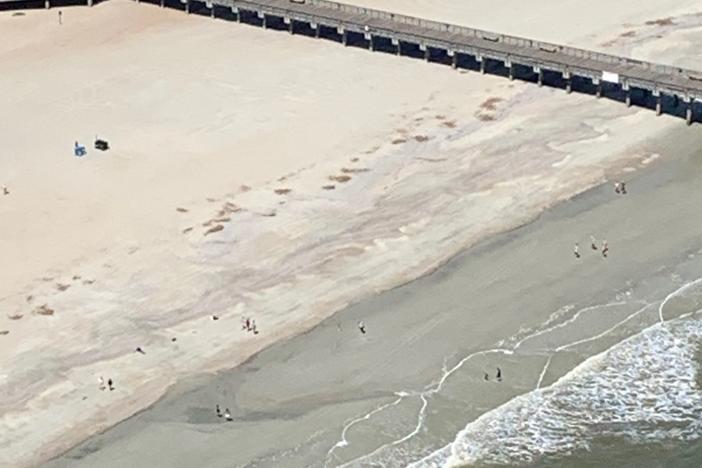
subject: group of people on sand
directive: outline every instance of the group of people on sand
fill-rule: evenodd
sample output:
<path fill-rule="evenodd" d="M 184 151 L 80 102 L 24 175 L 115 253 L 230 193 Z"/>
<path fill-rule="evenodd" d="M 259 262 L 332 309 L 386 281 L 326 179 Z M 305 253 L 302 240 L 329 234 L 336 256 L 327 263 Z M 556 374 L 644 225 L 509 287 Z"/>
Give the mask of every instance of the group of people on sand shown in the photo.
<path fill-rule="evenodd" d="M 607 240 L 603 240 L 601 246 L 601 251 L 602 255 L 606 258 L 608 255 L 609 249 Z M 597 239 L 594 238 L 594 236 L 591 236 L 591 250 L 595 251 L 600 250 L 597 244 Z M 576 242 L 574 246 L 574 254 L 576 258 L 580 258 L 581 256 L 579 248 L 579 243 Z"/>
<path fill-rule="evenodd" d="M 246 317 L 243 322 L 242 325 L 242 330 L 244 330 L 248 332 L 252 332 L 256 336 L 259 332 L 257 328 L 255 320 L 252 319 L 248 317 Z"/>
<path fill-rule="evenodd" d="M 597 241 L 594 236 L 590 236 L 591 240 L 591 250 L 595 251 L 600 250 L 604 258 L 607 258 L 609 251 L 607 240 L 603 240 L 601 244 L 601 248 L 597 246 Z M 627 191 L 625 182 L 616 182 L 614 185 L 615 193 L 624 195 L 627 194 Z M 579 259 L 581 256 L 579 248 L 579 243 L 576 242 L 574 246 L 574 256 Z"/>
<path fill-rule="evenodd" d="M 113 384 L 113 380 L 109 377 L 107 381 L 107 386 L 103 377 L 101 375 L 98 380 L 99 384 L 99 390 L 103 391 L 107 388 L 110 391 L 114 391 L 115 389 Z"/>
<path fill-rule="evenodd" d="M 220 418 L 225 417 L 226 421 L 230 422 L 233 421 L 229 408 L 226 408 L 223 413 L 220 408 L 219 404 L 217 404 L 215 409 L 217 417 Z"/>
<path fill-rule="evenodd" d="M 496 369 L 496 380 L 499 382 L 503 381 L 502 380 L 502 372 L 500 368 L 498 366 Z M 484 374 L 484 380 L 487 381 L 489 380 L 489 375 L 486 371 Z"/>

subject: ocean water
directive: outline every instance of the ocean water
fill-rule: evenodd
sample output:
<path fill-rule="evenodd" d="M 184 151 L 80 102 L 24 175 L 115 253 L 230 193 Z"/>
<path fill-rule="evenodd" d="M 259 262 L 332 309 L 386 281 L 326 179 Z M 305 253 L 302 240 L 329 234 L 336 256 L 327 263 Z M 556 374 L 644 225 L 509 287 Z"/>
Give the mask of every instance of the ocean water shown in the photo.
<path fill-rule="evenodd" d="M 583 362 L 552 384 L 519 396 L 477 418 L 459 432 L 451 443 L 408 465 L 414 468 L 477 466 L 583 466 L 680 466 L 702 466 L 702 392 L 700 370 L 702 329 L 702 278 L 684 284 L 656 303 L 649 303 L 622 321 L 632 320 L 635 314 L 653 313 L 659 317 L 655 323 Z M 558 352 L 568 345 L 562 345 L 552 350 Z"/>

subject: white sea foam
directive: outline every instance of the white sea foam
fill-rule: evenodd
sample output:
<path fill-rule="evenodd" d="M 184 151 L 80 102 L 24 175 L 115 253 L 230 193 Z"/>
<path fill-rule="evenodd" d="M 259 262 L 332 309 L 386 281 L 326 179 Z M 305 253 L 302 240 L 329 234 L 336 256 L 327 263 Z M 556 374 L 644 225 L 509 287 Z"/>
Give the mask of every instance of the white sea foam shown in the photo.
<path fill-rule="evenodd" d="M 602 309 L 638 304 L 642 306 L 600 333 L 547 349 L 548 356 L 532 392 L 518 397 L 478 418 L 459 433 L 454 442 L 409 465 L 414 468 L 445 467 L 475 462 L 500 463 L 527 462 L 546 454 L 563 454 L 579 448 L 587 448 L 594 434 L 660 439 L 697 437 L 702 431 L 702 399 L 694 381 L 696 369 L 693 354 L 702 336 L 702 321 L 694 317 L 702 307 L 702 291 L 695 288 L 702 285 L 702 278 L 683 285 L 659 301 L 618 301 L 590 306 L 573 312 L 574 306 L 568 305 L 553 313 L 545 323 L 535 329 L 523 329 L 514 336 L 500 342 L 499 347 L 470 353 L 449 369 L 445 362 L 440 377 L 421 392 L 397 393 L 400 401 L 405 397 L 419 398 L 421 402 L 416 425 L 403 436 L 380 445 L 373 451 L 339 466 L 403 466 L 427 448 L 415 437 L 424 431 L 425 418 L 431 399 L 441 391 L 447 380 L 472 358 L 492 353 L 514 354 L 526 342 L 576 324 L 581 317 Z M 668 320 L 660 322 L 584 362 L 549 387 L 540 388 L 555 354 L 612 334 L 653 307 L 658 308 L 659 321 L 665 309 Z M 328 454 L 327 463 L 335 449 L 348 445 L 345 434 L 351 426 L 363 422 L 400 402 L 394 401 L 353 420 L 344 428 L 340 442 Z"/>
<path fill-rule="evenodd" d="M 702 393 L 696 383 L 697 365 L 694 355 L 702 337 L 702 320 L 691 318 L 652 326 L 640 333 L 585 361 L 552 385 L 518 397 L 478 418 L 461 431 L 453 442 L 410 466 L 417 468 L 461 466 L 468 463 L 529 463 L 544 455 L 566 454 L 578 449 L 586 449 L 596 435 L 622 437 L 635 442 L 690 439 L 702 436 Z"/>

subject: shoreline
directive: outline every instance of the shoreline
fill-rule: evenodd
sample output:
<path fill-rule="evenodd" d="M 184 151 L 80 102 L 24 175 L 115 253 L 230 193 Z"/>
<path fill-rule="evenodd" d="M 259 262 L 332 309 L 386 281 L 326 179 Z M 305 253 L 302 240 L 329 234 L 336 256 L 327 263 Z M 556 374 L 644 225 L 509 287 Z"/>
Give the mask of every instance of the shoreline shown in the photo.
<path fill-rule="evenodd" d="M 189 395 L 217 393 L 223 384 L 213 382 L 228 381 L 236 382 L 239 378 L 230 375 L 246 375 L 262 368 L 262 364 L 271 360 L 277 355 L 288 355 L 291 351 L 281 351 L 287 348 L 300 349 L 304 340 L 304 348 L 313 348 L 306 353 L 317 353 L 321 351 L 313 335 L 335 329 L 338 322 L 353 327 L 359 309 L 372 314 L 361 318 L 376 327 L 371 310 L 378 306 L 373 303 L 392 303 L 392 299 L 374 297 L 353 304 L 325 319 L 312 329 L 304 332 L 305 339 L 298 335 L 277 343 L 257 353 L 235 368 L 218 372 L 212 375 L 193 376 L 179 383 L 146 411 L 162 415 L 157 420 L 174 418 L 172 424 L 182 424 L 178 415 L 181 409 L 174 409 L 174 403 L 184 399 L 186 407 L 193 405 L 197 407 L 202 403 L 201 398 Z M 511 243 L 517 238 L 529 237 L 530 233 L 574 213 L 586 214 L 594 210 L 601 210 L 600 203 L 612 204 L 609 185 L 597 185 L 546 211 L 547 219 L 535 220 L 495 236 L 485 239 L 466 250 L 461 251 L 437 270 L 392 290 L 381 293 L 383 297 L 401 297 L 408 290 L 422 289 L 422 284 L 431 284 L 446 276 L 451 276 L 458 266 L 470 258 L 478 258 L 488 255 L 493 250 L 500 250 L 505 243 Z M 673 168 L 680 167 L 680 162 L 691 159 L 690 155 L 681 153 L 673 159 L 661 161 L 636 174 L 631 181 L 629 197 L 636 197 L 637 190 L 655 180 L 668 177 L 667 173 Z M 81 445 L 86 445 L 98 451 L 124 435 L 126 443 L 139 435 L 140 429 L 133 435 L 135 421 L 143 418 L 135 417 L 125 424 L 127 428 L 117 431 L 117 439 L 110 433 L 95 437 L 73 449 L 73 453 L 81 453 Z M 558 373 L 547 376 L 545 384 L 549 385 L 558 378 Z M 59 468 L 62 457 L 58 457 L 50 466 Z M 248 398 L 253 389 L 239 390 L 244 392 Z M 643 192 L 662 190 L 658 188 L 649 189 L 644 188 Z M 252 425 L 256 420 L 247 418 L 245 422 Z M 291 391 L 294 395 L 297 384 L 293 384 Z M 85 452 L 88 461 L 92 449 Z M 166 416 L 174 410 L 176 415 Z M 119 450 L 120 442 L 113 450 Z M 691 154 L 696 151 L 687 148 Z M 202 424 L 190 421 L 189 424 Z M 143 428 L 140 422 L 136 427 Z M 268 372 L 276 375 L 275 370 Z M 184 404 L 178 403 L 176 408 Z M 562 254 L 569 255 L 570 251 Z"/>
<path fill-rule="evenodd" d="M 184 376 L 185 380 L 205 378 L 242 367 L 272 346 L 283 343 L 310 332 L 335 316 L 379 293 L 377 289 L 374 293 L 367 293 L 350 302 L 344 302 L 344 306 L 327 313 L 323 316 L 308 316 L 299 328 L 281 338 L 270 340 L 263 346 L 256 345 L 251 352 L 231 349 L 223 352 L 223 356 L 209 359 L 206 368 L 195 376 Z M 493 244 L 496 238 L 508 237 L 522 230 L 537 221 L 547 212 L 560 205 L 568 203 L 585 196 L 592 191 L 597 191 L 610 182 L 601 181 L 570 197 L 558 201 L 530 217 L 527 221 L 514 224 L 505 230 L 494 233 L 487 234 L 474 243 L 430 262 L 428 267 L 421 270 L 421 275 L 398 279 L 391 286 L 381 289 L 382 293 L 405 287 L 414 282 L 437 273 L 458 258 L 466 254 Z M 102 424 L 98 432 L 91 430 L 81 433 L 63 433 L 68 441 L 58 451 L 55 445 L 35 460 L 49 461 L 61 457 L 95 435 L 103 434 L 123 422 L 145 411 L 169 395 L 182 381 L 182 377 L 176 377 L 166 386 L 159 386 L 132 407 L 124 406 L 124 416 L 117 416 Z M 140 388 L 132 391 L 129 396 L 131 403 L 136 394 L 144 395 L 144 390 Z M 223 363 L 231 359 L 239 359 L 234 366 L 222 367 Z M 26 466 L 31 466 L 37 462 L 29 462 Z"/>
<path fill-rule="evenodd" d="M 150 128 L 160 137 L 146 136 L 123 124 L 103 121 L 130 147 L 116 149 L 114 158 L 88 160 L 79 168 L 53 156 L 64 129 L 56 127 L 34 156 L 6 164 L 17 175 L 8 216 L 14 229 L 9 235 L 21 248 L 33 249 L 25 233 L 50 232 L 70 238 L 76 225 L 97 217 L 99 228 L 84 235 L 92 242 L 118 230 L 116 246 L 105 251 L 100 243 L 91 244 L 79 262 L 66 253 L 70 266 L 12 291 L 16 296 L 2 303 L 10 314 L 28 315 L 22 322 L 4 320 L 11 333 L 3 339 L 3 390 L 7 392 L 0 427 L 12 434 L 0 452 L 0 461 L 30 465 L 29 457 L 46 457 L 99 428 L 107 429 L 130 415 L 132 410 L 156 399 L 188 375 L 245 362 L 264 347 L 314 329 L 320 321 L 383 290 L 391 290 L 441 268 L 467 246 L 538 218 L 548 208 L 612 177 L 669 157 L 667 152 L 640 140 L 679 132 L 677 118 L 653 118 L 648 112 L 537 89 L 527 85 L 370 56 L 364 51 L 349 51 L 336 65 L 352 74 L 339 84 L 309 91 L 323 73 L 332 75 L 329 59 L 338 48 L 270 35 L 284 57 L 287 50 L 303 55 L 311 65 L 295 80 L 265 82 L 266 73 L 253 77 L 262 94 L 250 100 L 242 78 L 218 81 L 233 70 L 216 62 L 210 71 L 208 91 L 217 90 L 213 109 L 200 112 L 222 115 L 223 124 L 210 134 L 176 121 L 188 136 L 184 148 L 159 148 L 174 124 Z M 149 32 L 141 61 L 160 51 L 156 45 L 183 36 L 177 27 L 192 28 L 194 39 L 219 35 L 224 40 L 255 44 L 264 32 L 226 30 L 198 20 L 159 15 L 133 27 Z M 339 126 L 319 118 L 321 103 L 333 99 L 373 103 L 383 99 L 388 112 L 339 141 L 330 137 L 309 150 L 294 143 L 317 134 L 334 135 Z M 219 108 L 222 96 L 257 108 L 273 94 L 280 97 L 236 136 L 243 145 L 232 159 L 229 140 L 241 117 Z M 135 102 L 134 94 L 113 93 L 115 115 L 132 115 L 134 106 L 170 108 L 155 66 L 144 81 L 157 83 L 136 96 L 165 95 L 164 102 Z M 82 100 L 70 118 L 78 122 L 102 108 L 103 89 Z M 254 339 L 237 331 L 242 317 L 254 315 L 263 333 Z M 46 220 L 28 220 L 25 213 L 63 196 Z M 94 386 L 98 376 L 114 377 L 118 388 L 106 399 Z M 110 46 L 110 60 L 124 60 L 136 39 Z M 135 186 L 134 201 L 113 206 L 121 197 L 125 179 Z M 388 87 L 365 76 L 415 76 Z M 137 234 L 99 215 L 113 212 L 124 226 L 143 225 Z M 277 141 L 264 137 L 263 150 L 250 134 L 283 134 Z M 244 172 L 255 181 L 276 180 L 266 185 L 231 176 L 226 172 Z M 208 142 L 200 161 L 191 161 L 200 141 Z M 268 108 L 285 109 L 278 121 L 265 114 Z M 289 168 L 287 175 L 267 173 L 269 165 Z M 57 313 L 49 317 L 35 312 L 43 303 Z M 36 260 L 57 245 L 41 243 Z M 23 185 L 42 188 L 32 200 Z M 134 358 L 134 347 L 146 347 L 147 356 Z M 349 96 L 336 97 L 339 85 L 350 88 Z M 344 119 L 352 124 L 363 103 Z M 104 8 L 129 10 L 131 6 L 114 3 Z M 281 58 L 276 67 L 300 67 Z M 21 138 L 16 143 L 17 154 L 26 155 Z M 313 124 L 285 128 L 313 117 Z M 28 277 L 38 277 L 33 267 L 21 272 Z M 431 78 L 433 87 L 419 86 L 423 78 Z M 256 160 L 242 170 L 239 159 Z M 84 62 L 81 52 L 66 61 Z M 201 178 L 197 167 L 213 167 Z M 555 124 L 549 117 L 557 113 L 563 118 Z M 299 165 L 288 162 L 304 155 Z M 41 173 L 54 173 L 45 181 Z"/>

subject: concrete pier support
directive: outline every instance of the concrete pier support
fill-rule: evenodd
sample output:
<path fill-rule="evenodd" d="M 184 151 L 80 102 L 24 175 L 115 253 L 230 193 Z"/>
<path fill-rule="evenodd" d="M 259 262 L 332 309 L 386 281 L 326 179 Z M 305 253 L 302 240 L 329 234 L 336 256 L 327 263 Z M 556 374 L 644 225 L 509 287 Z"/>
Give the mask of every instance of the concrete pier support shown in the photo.
<path fill-rule="evenodd" d="M 430 61 L 430 50 L 428 46 L 426 46 L 424 52 L 424 57 L 427 62 Z"/>
<path fill-rule="evenodd" d="M 160 7 L 163 8 L 164 8 L 165 4 L 165 0 L 160 0 Z"/>
<path fill-rule="evenodd" d="M 402 54 L 402 50 L 401 41 L 398 40 L 396 46 L 396 52 L 398 56 L 401 56 Z"/>
<path fill-rule="evenodd" d="M 288 24 L 288 30 L 290 34 L 294 34 L 294 20 L 291 18 L 290 17 Z"/>
<path fill-rule="evenodd" d="M 348 44 L 348 35 L 346 31 L 344 30 L 342 33 L 342 44 L 345 46 L 349 45 Z"/>
<path fill-rule="evenodd" d="M 625 102 L 627 107 L 631 107 L 631 92 L 628 88 L 626 91 L 625 100 Z"/>
<path fill-rule="evenodd" d="M 595 92 L 596 96 L 598 99 L 601 98 L 602 94 L 602 85 L 600 81 L 598 80 L 593 80 L 593 84 L 595 84 Z"/>
<path fill-rule="evenodd" d="M 662 102 L 660 94 L 656 99 L 656 115 L 659 116 L 662 114 Z"/>
<path fill-rule="evenodd" d="M 262 18 L 262 25 L 263 29 L 267 29 L 267 18 L 265 14 L 263 14 L 261 20 Z"/>
<path fill-rule="evenodd" d="M 457 53 L 454 51 L 453 50 L 452 57 L 452 67 L 453 69 L 457 69 L 458 65 L 458 53 Z"/>
<path fill-rule="evenodd" d="M 93 5 L 93 0 L 87 0 L 87 6 L 92 7 Z"/>
<path fill-rule="evenodd" d="M 320 25 L 316 24 L 312 24 L 311 26 L 315 31 L 315 38 L 319 38 L 321 33 L 321 29 Z"/>
<path fill-rule="evenodd" d="M 45 9 L 49 9 L 51 7 L 50 2 L 50 0 L 45 0 L 44 4 L 45 8 Z"/>
<path fill-rule="evenodd" d="M 190 2 L 188 1 L 186 1 L 185 6 L 185 10 L 186 14 L 189 14 L 190 12 Z"/>
<path fill-rule="evenodd" d="M 693 119 L 693 111 L 692 100 L 688 99 L 687 101 L 686 99 L 686 123 L 688 126 L 692 125 Z"/>
<path fill-rule="evenodd" d="M 480 73 L 483 74 L 485 74 L 486 73 L 485 62 L 484 58 L 480 57 L 479 60 Z"/>
<path fill-rule="evenodd" d="M 537 74 L 537 83 L 539 87 L 542 87 L 543 85 L 543 71 L 539 68 L 540 69 L 536 70 Z"/>
<path fill-rule="evenodd" d="M 508 69 L 508 77 L 510 81 L 513 81 L 514 79 L 514 70 L 513 66 L 511 62 L 506 62 L 505 65 Z"/>
<path fill-rule="evenodd" d="M 570 94 L 571 92 L 572 94 L 572 80 L 569 76 L 567 79 L 566 77 L 566 93 Z"/>
<path fill-rule="evenodd" d="M 215 19 L 215 6 L 216 5 L 212 4 L 210 6 L 210 15 L 212 19 Z"/>
<path fill-rule="evenodd" d="M 370 51 L 374 51 L 374 44 L 373 37 L 371 34 L 368 39 L 369 43 L 369 49 Z"/>

